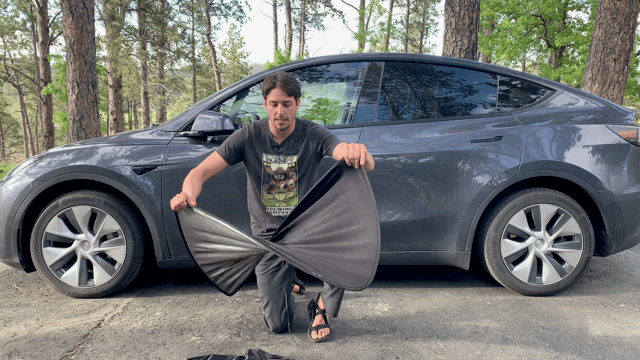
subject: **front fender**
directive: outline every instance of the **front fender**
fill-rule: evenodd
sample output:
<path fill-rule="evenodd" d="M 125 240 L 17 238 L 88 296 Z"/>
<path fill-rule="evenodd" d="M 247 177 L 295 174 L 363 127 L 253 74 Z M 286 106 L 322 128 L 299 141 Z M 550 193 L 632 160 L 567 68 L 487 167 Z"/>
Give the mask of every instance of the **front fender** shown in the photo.
<path fill-rule="evenodd" d="M 59 196 L 67 192 L 82 189 L 82 182 L 92 182 L 87 188 L 96 188 L 95 184 L 100 184 L 115 190 L 120 193 L 138 209 L 147 225 L 153 242 L 156 259 L 168 258 L 170 257 L 165 234 L 163 230 L 162 215 L 161 192 L 162 165 L 157 166 L 157 168 L 141 175 L 134 173 L 130 166 L 117 166 L 112 169 L 83 165 L 78 165 L 55 170 L 37 179 L 40 183 L 22 202 L 17 211 L 18 216 L 14 217 L 11 234 L 16 234 L 20 231 L 29 207 L 33 205 L 38 198 L 45 195 L 47 191 L 56 188 L 59 192 L 55 196 Z M 16 238 L 12 243 L 19 243 Z M 65 183 L 70 185 L 65 188 Z"/>

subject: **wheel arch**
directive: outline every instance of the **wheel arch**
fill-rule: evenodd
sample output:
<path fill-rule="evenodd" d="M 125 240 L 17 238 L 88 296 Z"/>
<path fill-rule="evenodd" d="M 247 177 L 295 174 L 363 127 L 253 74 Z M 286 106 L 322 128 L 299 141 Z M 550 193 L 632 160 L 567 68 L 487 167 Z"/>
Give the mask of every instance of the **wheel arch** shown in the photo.
<path fill-rule="evenodd" d="M 29 244 L 34 225 L 39 215 L 51 201 L 67 193 L 78 190 L 99 190 L 116 196 L 125 201 L 140 216 L 147 241 L 151 240 L 156 260 L 169 256 L 164 233 L 159 227 L 163 226 L 162 222 L 158 223 L 155 219 L 162 219 L 161 210 L 147 207 L 144 203 L 152 203 L 143 191 L 136 191 L 138 187 L 131 181 L 123 177 L 116 179 L 99 174 L 82 172 L 67 174 L 55 177 L 46 181 L 30 194 L 21 205 L 17 213 L 23 215 L 19 218 L 14 219 L 12 234 L 18 234 L 18 255 L 23 268 L 27 272 L 36 271 L 31 257 Z"/>
<path fill-rule="evenodd" d="M 614 239 L 616 232 L 615 223 L 610 210 L 605 201 L 595 188 L 583 180 L 571 174 L 555 171 L 539 171 L 534 172 L 521 174 L 500 185 L 486 197 L 474 215 L 469 232 L 467 236 L 466 250 L 476 253 L 477 240 L 484 220 L 498 202 L 513 193 L 526 188 L 536 187 L 552 189 L 561 192 L 575 200 L 587 213 L 593 226 L 595 238 L 595 255 L 607 254 L 607 239 Z"/>

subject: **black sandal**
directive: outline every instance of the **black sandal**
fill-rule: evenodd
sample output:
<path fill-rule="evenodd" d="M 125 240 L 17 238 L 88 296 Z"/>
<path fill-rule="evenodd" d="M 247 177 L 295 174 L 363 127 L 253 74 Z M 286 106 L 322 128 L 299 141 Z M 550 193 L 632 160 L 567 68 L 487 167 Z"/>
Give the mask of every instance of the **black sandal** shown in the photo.
<path fill-rule="evenodd" d="M 328 320 L 325 309 L 320 309 L 317 304 L 317 302 L 320 297 L 321 293 L 320 292 L 315 300 L 311 300 L 308 305 L 308 312 L 310 320 L 310 323 L 307 334 L 310 341 L 317 343 L 326 341 L 331 338 L 331 332 L 326 336 L 322 338 L 312 338 L 311 334 L 314 330 L 316 332 L 316 336 L 318 336 L 318 330 L 326 328 L 330 328 Z M 314 320 L 317 315 L 321 315 L 325 323 L 317 326 L 312 326 Z"/>
<path fill-rule="evenodd" d="M 294 277 L 293 281 L 293 285 L 298 285 L 298 291 L 294 291 L 292 285 L 292 294 L 297 295 L 302 295 L 304 294 L 306 289 L 303 282 L 296 277 Z"/>

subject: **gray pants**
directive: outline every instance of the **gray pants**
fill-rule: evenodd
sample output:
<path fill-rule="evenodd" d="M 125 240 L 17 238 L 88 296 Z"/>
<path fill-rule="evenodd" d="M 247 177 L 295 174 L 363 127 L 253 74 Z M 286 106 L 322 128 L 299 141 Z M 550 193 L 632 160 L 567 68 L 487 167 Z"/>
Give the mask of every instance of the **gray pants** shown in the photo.
<path fill-rule="evenodd" d="M 293 306 L 294 300 L 291 292 L 296 275 L 294 267 L 273 253 L 267 253 L 258 264 L 255 270 L 261 305 L 263 310 L 265 323 L 271 332 L 278 333 L 283 332 L 291 328 L 293 320 Z M 344 293 L 344 289 L 325 283 L 321 295 L 328 316 L 337 318 Z"/>

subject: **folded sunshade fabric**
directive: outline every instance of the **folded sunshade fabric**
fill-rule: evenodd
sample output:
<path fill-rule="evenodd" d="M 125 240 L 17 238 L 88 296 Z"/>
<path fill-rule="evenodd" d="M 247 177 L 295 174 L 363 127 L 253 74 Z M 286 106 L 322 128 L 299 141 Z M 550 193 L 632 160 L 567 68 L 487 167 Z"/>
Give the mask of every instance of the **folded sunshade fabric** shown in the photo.
<path fill-rule="evenodd" d="M 260 349 L 248 349 L 245 355 L 238 356 L 228 355 L 218 355 L 214 354 L 196 357 L 190 358 L 187 360 L 296 360 L 278 355 L 270 354 Z"/>
<path fill-rule="evenodd" d="M 326 282 L 350 290 L 363 290 L 373 281 L 378 262 L 380 247 L 380 229 L 374 197 L 366 173 L 362 167 L 355 169 L 346 165 L 343 159 L 330 168 L 303 198 L 274 234 L 270 240 L 261 239 L 245 234 L 231 225 L 201 209 L 188 207 L 177 212 L 182 232 L 190 252 L 197 264 L 222 292 L 230 296 L 234 294 L 250 274 L 266 252 L 271 251 L 301 270 Z"/>

